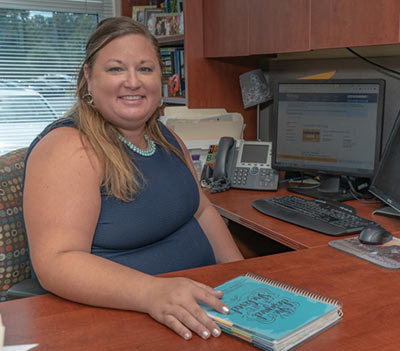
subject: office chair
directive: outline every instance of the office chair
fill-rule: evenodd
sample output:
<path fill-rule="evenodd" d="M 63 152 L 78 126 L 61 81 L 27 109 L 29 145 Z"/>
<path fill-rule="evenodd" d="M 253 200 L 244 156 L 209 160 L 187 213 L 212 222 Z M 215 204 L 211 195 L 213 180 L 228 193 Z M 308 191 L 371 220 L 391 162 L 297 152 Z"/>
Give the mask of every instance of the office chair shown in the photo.
<path fill-rule="evenodd" d="M 27 149 L 23 148 L 8 153 L 4 155 L 0 156 L 0 301 L 10 300 L 23 297 L 27 297 L 45 293 L 36 279 L 31 279 L 31 268 L 28 250 L 28 244 L 26 235 L 23 224 L 23 211 L 22 206 L 23 192 L 22 185 L 24 166 L 24 161 Z"/>

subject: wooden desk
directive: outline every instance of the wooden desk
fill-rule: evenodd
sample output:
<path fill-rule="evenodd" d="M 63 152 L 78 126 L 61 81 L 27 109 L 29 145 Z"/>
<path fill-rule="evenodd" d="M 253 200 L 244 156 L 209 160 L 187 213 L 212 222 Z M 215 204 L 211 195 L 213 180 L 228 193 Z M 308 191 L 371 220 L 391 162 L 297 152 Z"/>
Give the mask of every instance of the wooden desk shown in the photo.
<path fill-rule="evenodd" d="M 297 348 L 302 351 L 335 351 L 398 350 L 398 335 L 400 335 L 400 286 L 399 271 L 387 270 L 324 245 L 324 247 L 302 250 L 174 273 L 169 276 L 185 276 L 214 286 L 245 272 L 250 271 L 271 277 L 340 299 L 343 303 L 344 317 L 340 322 Z M 6 327 L 5 344 L 39 343 L 38 351 L 49 350 L 90 351 L 113 350 L 161 350 L 166 351 L 189 350 L 255 350 L 255 348 L 229 335 L 222 335 L 205 341 L 195 335 L 191 341 L 184 341 L 167 328 L 159 324 L 146 315 L 140 313 L 90 307 L 63 300 L 51 295 L 44 295 L 35 297 L 0 303 L 0 312 Z"/>
<path fill-rule="evenodd" d="M 222 216 L 284 245 L 288 247 L 296 250 L 321 246 L 325 245 L 336 237 L 330 236 L 318 233 L 265 215 L 256 210 L 251 206 L 251 202 L 259 198 L 285 195 L 292 194 L 285 189 L 280 189 L 275 192 L 240 190 L 236 189 L 231 189 L 225 192 L 212 194 L 206 189 L 206 194 Z M 354 207 L 358 215 L 370 219 L 379 223 L 394 234 L 398 233 L 400 236 L 400 220 L 379 215 L 373 215 L 372 212 L 376 209 L 383 207 L 382 203 L 353 200 L 345 203 Z"/>

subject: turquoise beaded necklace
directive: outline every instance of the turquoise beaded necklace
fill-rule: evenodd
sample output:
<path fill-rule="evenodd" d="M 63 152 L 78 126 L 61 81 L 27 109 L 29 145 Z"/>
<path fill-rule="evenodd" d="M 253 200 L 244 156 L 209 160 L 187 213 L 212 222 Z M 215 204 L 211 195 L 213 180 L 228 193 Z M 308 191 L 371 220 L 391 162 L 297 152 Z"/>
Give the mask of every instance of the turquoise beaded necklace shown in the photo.
<path fill-rule="evenodd" d="M 118 137 L 121 141 L 125 144 L 133 151 L 138 154 L 142 156 L 149 157 L 153 155 L 155 153 L 156 149 L 156 145 L 154 141 L 150 139 L 150 137 L 146 134 L 144 134 L 144 138 L 148 144 L 149 145 L 148 149 L 144 150 L 137 147 L 129 141 L 126 138 L 119 134 Z"/>

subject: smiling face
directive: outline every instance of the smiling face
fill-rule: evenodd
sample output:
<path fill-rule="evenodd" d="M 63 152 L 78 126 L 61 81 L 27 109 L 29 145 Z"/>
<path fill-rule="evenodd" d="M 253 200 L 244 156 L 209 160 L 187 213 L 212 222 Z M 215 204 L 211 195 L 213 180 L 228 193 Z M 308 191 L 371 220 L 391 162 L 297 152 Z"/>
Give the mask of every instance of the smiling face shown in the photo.
<path fill-rule="evenodd" d="M 153 114 L 158 107 L 161 97 L 161 69 L 156 52 L 149 40 L 142 35 L 133 34 L 116 38 L 99 51 L 90 72 L 87 64 L 84 68 L 85 76 L 88 83 L 88 91 L 92 94 L 95 108 L 100 112 L 105 119 L 121 130 L 139 130 L 144 128 L 146 122 Z"/>

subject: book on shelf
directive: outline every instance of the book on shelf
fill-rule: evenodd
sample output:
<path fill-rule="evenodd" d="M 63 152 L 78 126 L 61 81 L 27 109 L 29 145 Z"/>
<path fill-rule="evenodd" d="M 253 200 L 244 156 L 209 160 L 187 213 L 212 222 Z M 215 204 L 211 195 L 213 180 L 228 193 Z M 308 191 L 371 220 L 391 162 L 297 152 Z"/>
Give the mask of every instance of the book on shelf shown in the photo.
<path fill-rule="evenodd" d="M 163 67 L 162 74 L 163 96 L 166 97 L 185 97 L 185 78 L 184 55 L 184 49 L 181 47 L 164 47 L 160 49 L 160 50 Z"/>
<path fill-rule="evenodd" d="M 339 300 L 332 298 L 276 280 L 265 277 L 252 273 L 245 273 L 215 288 L 224 292 L 222 300 L 230 309 L 230 314 L 222 314 L 206 306 L 202 305 L 207 314 L 218 324 L 223 332 L 237 337 L 252 344 L 260 349 L 272 351 L 284 351 L 290 349 L 332 325 L 342 317 L 342 305 Z"/>

